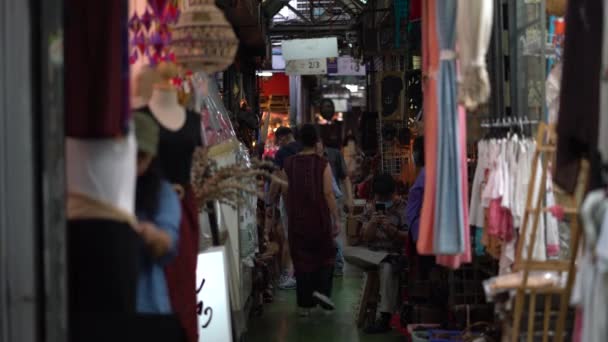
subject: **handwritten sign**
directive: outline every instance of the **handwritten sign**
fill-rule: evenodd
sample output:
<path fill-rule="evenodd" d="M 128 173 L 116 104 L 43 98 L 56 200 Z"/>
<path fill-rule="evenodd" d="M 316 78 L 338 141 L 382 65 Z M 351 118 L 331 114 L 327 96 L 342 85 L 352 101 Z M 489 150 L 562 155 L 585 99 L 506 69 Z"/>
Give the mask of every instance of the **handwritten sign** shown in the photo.
<path fill-rule="evenodd" d="M 319 59 L 315 59 L 293 60 L 287 60 L 285 69 L 287 75 L 323 75 L 327 74 L 327 59 L 323 58 Z"/>
<path fill-rule="evenodd" d="M 223 246 L 211 248 L 198 255 L 196 272 L 197 306 L 199 337 L 199 341 L 232 341 L 231 313 L 231 309 L 229 301 L 228 288 L 227 267 L 225 249 Z"/>
<path fill-rule="evenodd" d="M 338 58 L 337 63 L 337 74 L 344 76 L 366 76 L 366 67 L 358 61 L 353 58 L 349 56 L 346 56 Z"/>

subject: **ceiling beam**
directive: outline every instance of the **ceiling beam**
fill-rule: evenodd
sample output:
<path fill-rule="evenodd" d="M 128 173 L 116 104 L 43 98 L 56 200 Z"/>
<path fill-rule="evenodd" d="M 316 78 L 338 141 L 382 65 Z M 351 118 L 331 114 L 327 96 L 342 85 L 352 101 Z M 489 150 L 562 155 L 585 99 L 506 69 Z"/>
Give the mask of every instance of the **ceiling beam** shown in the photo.
<path fill-rule="evenodd" d="M 311 20 L 305 16 L 304 17 L 303 13 L 298 10 L 288 3 L 287 2 L 286 7 L 300 18 L 306 22 L 311 23 Z"/>
<path fill-rule="evenodd" d="M 299 25 L 282 25 L 269 28 L 269 33 L 272 34 L 290 33 L 297 32 L 305 34 L 307 32 L 330 31 L 352 31 L 356 30 L 356 26 L 352 25 L 322 25 L 320 22 L 315 25 L 307 25 L 303 24 Z"/>
<path fill-rule="evenodd" d="M 351 17 L 352 19 L 356 19 L 358 15 L 355 11 L 348 6 L 343 0 L 336 0 L 334 1 L 341 6 Z"/>

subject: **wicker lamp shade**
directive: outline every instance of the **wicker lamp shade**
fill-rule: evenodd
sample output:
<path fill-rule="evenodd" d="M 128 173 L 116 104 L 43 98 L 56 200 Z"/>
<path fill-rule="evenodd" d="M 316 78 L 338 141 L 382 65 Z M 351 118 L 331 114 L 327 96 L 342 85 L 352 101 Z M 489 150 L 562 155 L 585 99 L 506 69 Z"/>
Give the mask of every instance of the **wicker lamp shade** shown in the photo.
<path fill-rule="evenodd" d="M 171 47 L 176 57 L 177 62 L 194 71 L 203 71 L 207 73 L 213 73 L 225 70 L 233 63 L 238 49 L 239 42 L 231 25 L 227 20 L 224 14 L 215 4 L 213 0 L 185 0 L 183 11 L 177 24 L 173 27 Z"/>

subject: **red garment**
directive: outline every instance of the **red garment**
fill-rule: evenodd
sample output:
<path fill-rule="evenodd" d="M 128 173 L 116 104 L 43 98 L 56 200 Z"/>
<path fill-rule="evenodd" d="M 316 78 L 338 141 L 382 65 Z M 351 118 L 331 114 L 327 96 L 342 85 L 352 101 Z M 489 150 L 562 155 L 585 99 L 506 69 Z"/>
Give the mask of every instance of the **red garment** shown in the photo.
<path fill-rule="evenodd" d="M 584 319 L 583 315 L 583 311 L 580 307 L 575 310 L 575 320 L 573 332 L 572 342 L 581 342 L 582 338 L 583 319 Z"/>
<path fill-rule="evenodd" d="M 127 2 L 118 0 L 100 1 L 66 0 L 65 5 L 65 88 L 66 136 L 81 138 L 103 138 L 121 136 L 126 133 L 130 114 L 129 107 L 129 63 L 128 59 Z"/>
<path fill-rule="evenodd" d="M 323 190 L 323 174 L 328 164 L 327 160 L 315 154 L 300 154 L 286 158 L 284 166 L 288 178 L 289 188 L 287 199 L 288 229 L 290 250 L 296 274 L 300 272 L 305 273 L 315 272 L 323 266 L 335 264 L 336 248 L 332 232 L 332 225 L 329 208 Z"/>
<path fill-rule="evenodd" d="M 439 67 L 439 49 L 437 37 L 436 12 L 436 0 L 425 0 L 422 4 L 423 8 L 422 27 L 422 67 L 425 78 L 423 87 L 424 95 L 424 118 L 425 168 L 426 172 L 424 196 L 419 229 L 419 239 L 417 243 L 417 250 L 420 255 L 432 255 L 434 238 L 434 220 L 436 185 L 437 127 L 438 108 L 436 75 Z"/>
<path fill-rule="evenodd" d="M 409 20 L 411 21 L 420 19 L 422 15 L 422 0 L 411 0 L 410 4 L 409 15 Z"/>
<path fill-rule="evenodd" d="M 372 199 L 371 190 L 371 184 L 372 180 L 370 179 L 369 179 L 357 185 L 357 196 L 360 198 L 369 200 Z"/>
<path fill-rule="evenodd" d="M 195 203 L 195 199 L 191 188 L 186 188 L 184 197 L 181 202 L 182 212 L 182 218 L 180 226 L 178 250 L 176 257 L 172 263 L 165 268 L 170 298 L 173 311 L 178 317 L 182 326 L 185 330 L 188 342 L 198 342 L 198 330 L 196 306 L 196 269 L 199 241 L 199 234 L 200 230 L 198 220 L 198 212 Z"/>
<path fill-rule="evenodd" d="M 508 242 L 512 240 L 514 236 L 513 219 L 511 212 L 508 208 L 506 208 L 501 205 L 502 197 L 491 200 L 489 205 L 488 222 L 488 234 L 498 238 L 503 241 Z"/>

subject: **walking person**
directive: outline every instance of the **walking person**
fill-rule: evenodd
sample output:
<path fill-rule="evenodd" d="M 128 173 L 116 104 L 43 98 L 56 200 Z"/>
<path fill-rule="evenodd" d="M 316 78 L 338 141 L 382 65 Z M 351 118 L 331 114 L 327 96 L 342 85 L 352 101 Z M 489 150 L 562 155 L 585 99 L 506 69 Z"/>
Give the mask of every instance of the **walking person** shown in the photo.
<path fill-rule="evenodd" d="M 336 253 L 335 237 L 340 233 L 340 220 L 332 186 L 332 174 L 327 160 L 319 156 L 316 149 L 319 139 L 317 131 L 313 125 L 308 124 L 301 127 L 300 136 L 303 148 L 300 153 L 286 159 L 284 169 L 289 183 L 286 199 L 288 217 L 289 245 L 294 266 L 296 279 L 297 305 L 300 316 L 308 316 L 311 309 L 318 305 L 327 311 L 336 308 L 330 298 L 333 284 L 333 269 Z"/>
<path fill-rule="evenodd" d="M 361 165 L 363 157 L 361 151 L 357 145 L 357 141 L 354 135 L 348 135 L 344 141 L 342 152 L 345 163 L 346 168 L 346 172 L 351 181 L 355 182 L 360 180 L 361 176 Z"/>
<path fill-rule="evenodd" d="M 272 181 L 269 186 L 269 190 L 267 206 L 267 218 L 273 220 L 278 218 L 283 229 L 281 261 L 282 271 L 279 281 L 278 288 L 285 290 L 295 289 L 296 285 L 296 280 L 293 274 L 294 272 L 293 265 L 290 254 L 288 241 L 289 237 L 288 230 L 288 220 L 283 187 L 276 182 Z M 293 131 L 288 127 L 281 126 L 275 132 L 275 138 L 277 143 L 280 147 L 275 156 L 274 161 L 278 169 L 275 173 L 276 177 L 284 178 L 284 162 L 289 157 L 298 154 L 302 149 L 301 144 L 295 139 Z M 278 208 L 279 215 L 277 217 L 275 208 Z"/>
<path fill-rule="evenodd" d="M 317 153 L 328 161 L 331 170 L 332 178 L 332 185 L 338 209 L 339 219 L 342 225 L 344 225 L 344 217 L 341 212 L 341 209 L 345 209 L 351 215 L 354 204 L 353 195 L 352 184 L 348 176 L 345 162 L 339 150 L 331 148 L 325 146 L 320 139 L 317 145 Z M 343 243 L 340 236 L 336 236 L 336 242 L 337 249 L 336 260 L 334 271 L 334 275 L 338 277 L 343 276 L 344 266 L 345 262 L 343 254 Z"/>

